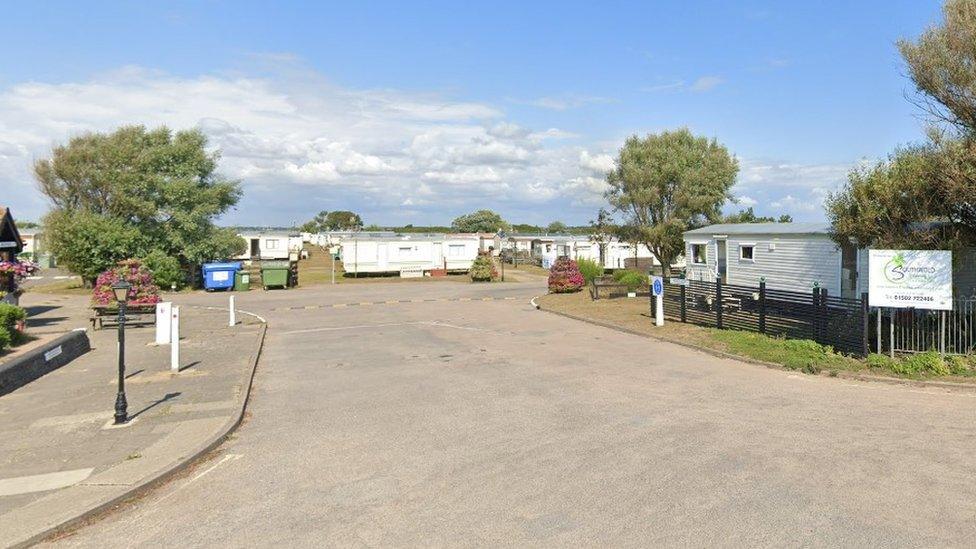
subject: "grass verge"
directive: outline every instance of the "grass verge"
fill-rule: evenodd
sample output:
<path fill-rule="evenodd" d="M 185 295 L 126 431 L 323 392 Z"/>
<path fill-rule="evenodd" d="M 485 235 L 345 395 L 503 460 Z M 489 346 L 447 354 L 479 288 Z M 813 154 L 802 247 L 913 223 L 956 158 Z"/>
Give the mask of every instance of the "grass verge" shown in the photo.
<path fill-rule="evenodd" d="M 881 355 L 871 355 L 863 360 L 834 352 L 831 348 L 809 340 L 794 340 L 767 336 L 751 332 L 715 329 L 669 321 L 662 327 L 654 327 L 650 312 L 650 304 L 647 298 L 627 298 L 592 300 L 586 291 L 572 294 L 550 294 L 540 297 L 537 301 L 542 309 L 582 318 L 680 344 L 711 350 L 807 373 L 837 375 L 841 372 L 852 372 L 919 380 L 928 379 L 968 382 L 976 382 L 976 357 L 942 357 L 933 352 L 892 359 Z"/>

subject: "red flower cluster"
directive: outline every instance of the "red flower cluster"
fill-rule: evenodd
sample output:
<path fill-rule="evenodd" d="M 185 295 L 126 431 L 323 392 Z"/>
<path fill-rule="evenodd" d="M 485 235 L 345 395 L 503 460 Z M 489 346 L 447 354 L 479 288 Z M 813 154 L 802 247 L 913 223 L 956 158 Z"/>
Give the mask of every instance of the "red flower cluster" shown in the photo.
<path fill-rule="evenodd" d="M 566 258 L 559 258 L 553 265 L 550 270 L 548 281 L 548 285 L 550 293 L 568 293 L 577 292 L 581 290 L 585 283 L 584 277 L 580 271 L 576 261 Z"/>
<path fill-rule="evenodd" d="M 16 279 L 20 280 L 32 275 L 38 270 L 38 266 L 36 264 L 29 261 L 0 261 L 0 274 L 13 274 Z"/>
<path fill-rule="evenodd" d="M 92 305 L 105 307 L 114 304 L 115 299 L 111 286 L 120 280 L 126 280 L 130 285 L 128 305 L 150 305 L 160 302 L 159 289 L 155 283 L 151 272 L 136 259 L 122 260 L 117 266 L 100 274 L 96 281 L 92 297 Z"/>

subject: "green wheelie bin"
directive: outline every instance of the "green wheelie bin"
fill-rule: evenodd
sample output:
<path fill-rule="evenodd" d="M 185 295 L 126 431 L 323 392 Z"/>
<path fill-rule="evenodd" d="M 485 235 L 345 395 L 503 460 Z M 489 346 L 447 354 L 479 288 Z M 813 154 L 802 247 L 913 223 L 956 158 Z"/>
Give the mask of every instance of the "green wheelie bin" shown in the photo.
<path fill-rule="evenodd" d="M 288 288 L 290 265 L 289 261 L 279 261 L 264 261 L 261 265 L 261 274 L 263 286 L 265 290 L 274 287 Z"/>

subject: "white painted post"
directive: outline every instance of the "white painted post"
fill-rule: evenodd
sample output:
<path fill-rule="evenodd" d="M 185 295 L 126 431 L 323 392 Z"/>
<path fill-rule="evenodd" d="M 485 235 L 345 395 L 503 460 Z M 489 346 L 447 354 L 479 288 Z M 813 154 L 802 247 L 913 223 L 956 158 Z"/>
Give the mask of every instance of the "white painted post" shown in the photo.
<path fill-rule="evenodd" d="M 236 325 L 235 297 L 233 294 L 229 298 L 229 326 L 232 327 Z"/>
<path fill-rule="evenodd" d="M 155 341 L 156 345 L 162 345 L 169 344 L 171 339 L 170 330 L 171 332 L 171 312 L 172 302 L 161 302 L 156 304 Z"/>
<path fill-rule="evenodd" d="M 171 341 L 171 373 L 178 373 L 180 368 L 179 333 L 180 308 L 177 306 L 172 308 Z"/>
<path fill-rule="evenodd" d="M 660 294 L 654 297 L 656 301 L 655 308 L 655 326 L 664 326 L 664 314 L 663 299 L 663 295 Z"/>

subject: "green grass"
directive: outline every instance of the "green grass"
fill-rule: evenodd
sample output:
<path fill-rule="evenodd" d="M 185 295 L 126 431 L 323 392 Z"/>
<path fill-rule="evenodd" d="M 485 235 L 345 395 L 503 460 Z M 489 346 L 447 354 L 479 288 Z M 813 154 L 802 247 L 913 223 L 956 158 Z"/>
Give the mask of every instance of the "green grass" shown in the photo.
<path fill-rule="evenodd" d="M 837 353 L 828 347 L 809 340 L 781 339 L 754 333 L 731 330 L 709 330 L 711 338 L 722 345 L 727 352 L 761 361 L 779 364 L 789 369 L 802 371 L 808 373 L 818 373 L 822 371 L 853 370 L 860 369 L 860 363 L 853 359 Z"/>

